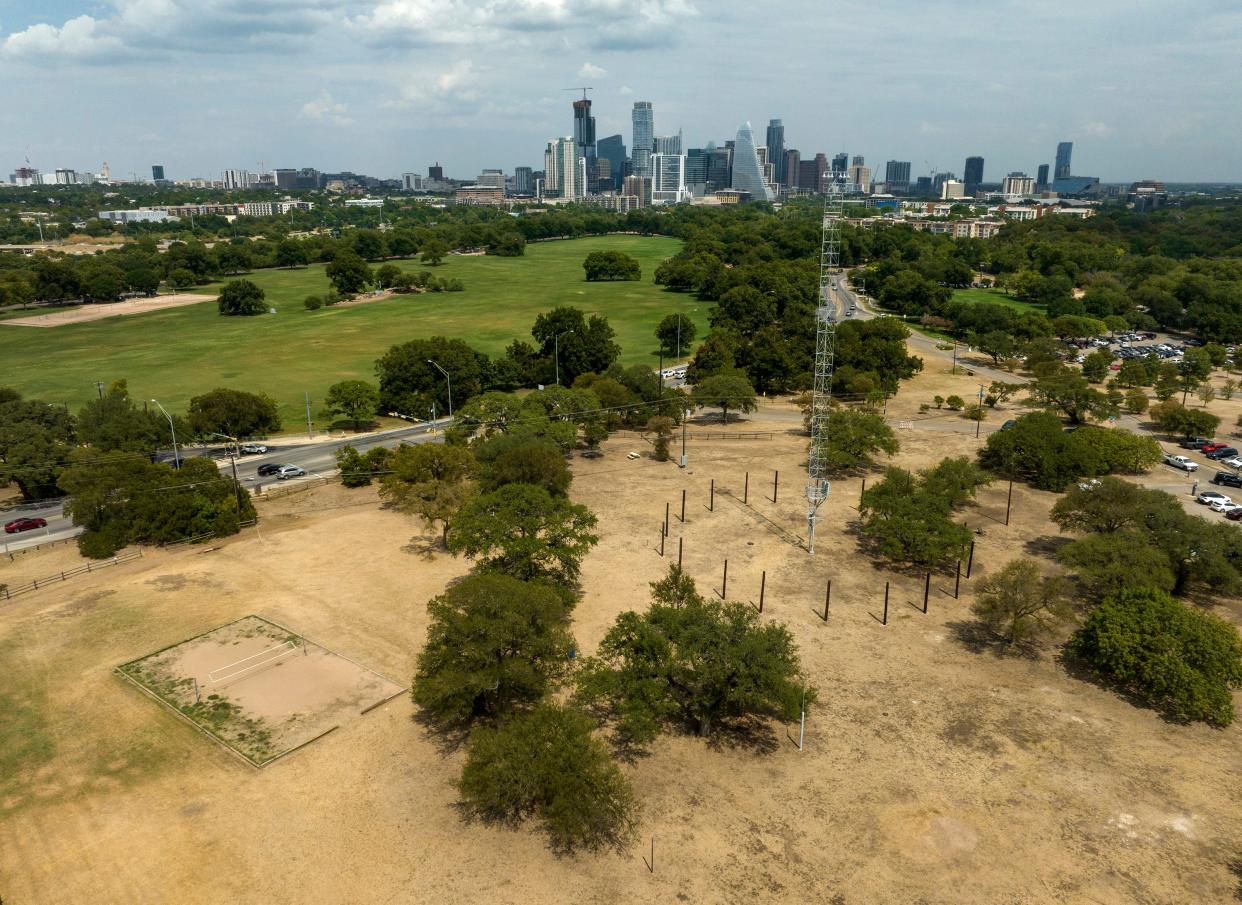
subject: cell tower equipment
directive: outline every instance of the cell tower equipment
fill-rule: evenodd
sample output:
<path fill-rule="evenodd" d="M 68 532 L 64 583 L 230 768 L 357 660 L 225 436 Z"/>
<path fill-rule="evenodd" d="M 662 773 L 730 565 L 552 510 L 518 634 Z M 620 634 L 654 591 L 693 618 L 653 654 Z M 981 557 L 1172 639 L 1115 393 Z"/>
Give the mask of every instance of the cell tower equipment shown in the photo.
<path fill-rule="evenodd" d="M 840 174 L 835 174 L 827 187 L 823 212 L 818 304 L 816 311 L 816 345 L 810 418 L 810 443 L 806 492 L 808 507 L 808 552 L 814 553 L 816 523 L 819 519 L 819 509 L 828 497 L 830 488 L 827 478 L 824 445 L 827 441 L 833 376 L 835 331 L 839 315 L 838 293 L 843 275 L 840 266 L 841 225 L 844 213 L 843 188 Z"/>

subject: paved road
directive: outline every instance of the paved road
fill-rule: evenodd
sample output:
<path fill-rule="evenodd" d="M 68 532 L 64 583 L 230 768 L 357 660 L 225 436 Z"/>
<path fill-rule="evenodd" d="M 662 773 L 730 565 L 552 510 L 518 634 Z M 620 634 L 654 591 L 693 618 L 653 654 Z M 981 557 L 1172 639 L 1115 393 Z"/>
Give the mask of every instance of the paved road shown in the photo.
<path fill-rule="evenodd" d="M 307 479 L 336 473 L 336 451 L 350 443 L 362 453 L 376 447 L 394 448 L 404 443 L 430 442 L 440 436 L 439 431 L 448 423 L 448 419 L 440 419 L 434 424 L 427 423 L 356 437 L 336 438 L 281 447 L 263 455 L 241 457 L 237 464 L 238 477 L 243 486 L 255 490 L 276 484 L 289 485 L 298 483 L 299 478 L 281 482 L 273 476 L 258 477 L 257 468 L 266 463 L 298 465 L 307 472 Z M 74 526 L 64 511 L 64 500 L 45 505 L 35 505 L 6 510 L 0 522 L 7 522 L 23 516 L 45 518 L 48 527 L 12 535 L 0 535 L 0 554 L 76 537 L 84 529 Z M 211 456 L 226 475 L 231 473 L 231 467 L 223 448 L 193 448 L 180 451 L 182 457 Z M 169 450 L 160 456 L 171 462 L 173 451 Z"/>

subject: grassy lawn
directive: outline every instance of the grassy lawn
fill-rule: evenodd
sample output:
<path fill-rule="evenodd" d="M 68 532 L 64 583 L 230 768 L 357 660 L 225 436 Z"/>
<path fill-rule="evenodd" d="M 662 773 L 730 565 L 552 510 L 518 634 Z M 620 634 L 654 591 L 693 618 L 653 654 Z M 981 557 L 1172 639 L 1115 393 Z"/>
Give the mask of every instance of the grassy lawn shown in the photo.
<path fill-rule="evenodd" d="M 278 314 L 250 318 L 223 318 L 210 303 L 48 329 L 0 326 L 0 354 L 6 381 L 28 396 L 75 409 L 95 394 L 95 382 L 126 378 L 135 399 L 158 398 L 169 410 L 184 409 L 190 397 L 218 386 L 265 392 L 278 401 L 287 429 L 296 429 L 304 412 L 303 393 L 308 391 L 315 411 L 328 386 L 347 377 L 374 380 L 373 362 L 392 344 L 435 335 L 461 338 L 490 355 L 498 355 L 514 338 L 526 338 L 537 314 L 563 304 L 608 317 L 622 349 L 622 363 L 657 364 L 656 324 L 667 314 L 680 310 L 697 322 L 700 338 L 707 330 L 707 306 L 688 295 L 669 293 L 651 282 L 656 266 L 679 250 L 678 240 L 652 237 L 611 236 L 530 244 L 523 258 L 455 256 L 433 269 L 415 261 L 393 262 L 407 271 L 430 270 L 440 277 L 456 277 L 464 283 L 464 292 L 408 295 L 356 306 L 306 311 L 302 299 L 329 289 L 322 265 L 296 269 L 259 271 L 247 276 L 266 291 L 268 303 Z M 585 283 L 581 264 L 588 251 L 619 249 L 642 262 L 642 282 Z M 219 284 L 193 290 L 215 293 Z"/>
<path fill-rule="evenodd" d="M 1002 290 L 977 288 L 968 288 L 953 290 L 953 300 L 976 303 L 991 303 L 1006 306 L 1023 312 L 1027 311 L 1044 312 L 1044 306 L 1020 300 L 1007 295 Z"/>

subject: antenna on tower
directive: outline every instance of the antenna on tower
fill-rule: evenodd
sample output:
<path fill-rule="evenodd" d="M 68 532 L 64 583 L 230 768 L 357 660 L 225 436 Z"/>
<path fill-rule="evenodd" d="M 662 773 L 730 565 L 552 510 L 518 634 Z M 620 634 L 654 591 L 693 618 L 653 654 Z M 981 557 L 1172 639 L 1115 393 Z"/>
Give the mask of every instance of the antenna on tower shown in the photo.
<path fill-rule="evenodd" d="M 814 554 L 815 532 L 819 510 L 828 497 L 830 488 L 826 475 L 827 469 L 824 446 L 827 440 L 832 401 L 831 396 L 834 365 L 835 330 L 839 314 L 838 297 L 842 275 L 840 267 L 840 236 L 844 210 L 842 174 L 834 172 L 827 188 L 823 210 L 818 302 L 816 312 L 816 346 L 810 419 L 810 443 L 806 492 L 808 507 L 808 552 Z"/>

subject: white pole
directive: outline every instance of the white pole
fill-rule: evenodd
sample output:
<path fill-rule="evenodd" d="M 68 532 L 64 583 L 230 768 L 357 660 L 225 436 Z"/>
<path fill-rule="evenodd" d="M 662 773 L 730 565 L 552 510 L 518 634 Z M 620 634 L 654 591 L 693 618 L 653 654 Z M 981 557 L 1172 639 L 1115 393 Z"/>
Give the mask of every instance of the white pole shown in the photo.
<path fill-rule="evenodd" d="M 805 688 L 802 695 L 800 731 L 798 746 L 800 751 L 803 749 L 803 742 L 804 738 L 806 713 L 805 708 Z"/>

